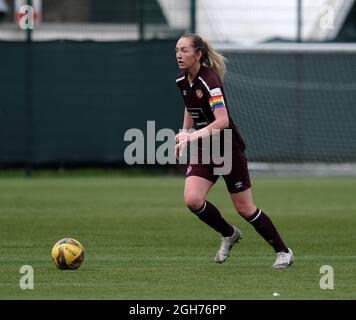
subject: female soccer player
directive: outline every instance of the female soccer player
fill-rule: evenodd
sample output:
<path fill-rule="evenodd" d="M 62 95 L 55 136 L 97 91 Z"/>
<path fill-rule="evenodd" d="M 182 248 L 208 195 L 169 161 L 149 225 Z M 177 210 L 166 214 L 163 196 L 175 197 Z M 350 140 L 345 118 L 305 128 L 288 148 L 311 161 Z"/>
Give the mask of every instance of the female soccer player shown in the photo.
<path fill-rule="evenodd" d="M 227 222 L 216 207 L 210 202 L 206 200 L 207 194 L 219 177 L 216 173 L 217 164 L 212 161 L 210 163 L 202 162 L 202 139 L 212 139 L 215 132 L 220 135 L 219 139 L 224 137 L 223 129 L 230 129 L 232 133 L 231 150 L 232 163 L 230 172 L 223 176 L 234 206 L 239 214 L 249 222 L 255 229 L 273 248 L 277 256 L 272 268 L 285 268 L 292 264 L 293 260 L 292 250 L 286 246 L 269 217 L 261 210 L 256 207 L 252 199 L 251 184 L 246 159 L 244 154 L 245 144 L 234 123 L 229 115 L 222 82 L 224 77 L 225 69 L 225 58 L 214 50 L 211 45 L 195 34 L 184 34 L 178 41 L 175 48 L 178 65 L 181 71 L 176 78 L 176 82 L 181 92 L 185 105 L 183 129 L 176 137 L 176 154 L 178 159 L 182 154 L 188 143 L 199 142 L 198 157 L 192 164 L 191 158 L 186 174 L 184 197 L 186 205 L 198 218 L 221 234 L 222 238 L 221 245 L 214 259 L 215 263 L 223 263 L 229 256 L 232 248 L 242 237 L 241 230 Z M 225 148 L 222 142 L 220 151 Z"/>

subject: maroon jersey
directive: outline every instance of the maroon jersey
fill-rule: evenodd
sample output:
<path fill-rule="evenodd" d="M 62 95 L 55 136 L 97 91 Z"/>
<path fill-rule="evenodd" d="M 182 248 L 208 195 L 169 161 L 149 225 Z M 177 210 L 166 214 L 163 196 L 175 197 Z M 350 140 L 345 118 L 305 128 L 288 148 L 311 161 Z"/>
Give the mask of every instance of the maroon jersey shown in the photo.
<path fill-rule="evenodd" d="M 202 65 L 194 79 L 191 86 L 187 78 L 187 74 L 183 71 L 177 75 L 176 82 L 180 90 L 184 100 L 186 109 L 188 111 L 194 122 L 194 129 L 198 130 L 205 127 L 215 120 L 214 111 L 216 108 L 227 107 L 227 103 L 222 83 L 219 77 L 212 69 Z M 233 148 L 238 148 L 243 152 L 245 149 L 245 145 L 243 140 L 229 114 L 229 127 L 232 131 L 233 143 Z M 227 111 L 229 113 L 228 108 Z"/>

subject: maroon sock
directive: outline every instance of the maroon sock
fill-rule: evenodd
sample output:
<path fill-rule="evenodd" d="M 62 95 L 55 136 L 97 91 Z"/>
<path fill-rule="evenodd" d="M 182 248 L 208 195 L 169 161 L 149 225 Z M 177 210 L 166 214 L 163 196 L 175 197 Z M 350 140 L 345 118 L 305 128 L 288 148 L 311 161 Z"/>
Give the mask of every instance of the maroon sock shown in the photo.
<path fill-rule="evenodd" d="M 288 252 L 288 249 L 281 238 L 277 230 L 271 220 L 264 212 L 258 209 L 256 211 L 247 221 L 252 224 L 257 232 L 274 248 L 275 252 L 279 252 L 281 251 Z"/>
<path fill-rule="evenodd" d="M 198 210 L 194 211 L 190 209 L 192 212 L 196 214 L 198 218 L 204 222 L 212 228 L 218 232 L 224 237 L 228 237 L 233 235 L 234 231 L 233 227 L 225 220 L 219 211 L 214 205 L 207 201 L 205 201 L 202 207 Z"/>

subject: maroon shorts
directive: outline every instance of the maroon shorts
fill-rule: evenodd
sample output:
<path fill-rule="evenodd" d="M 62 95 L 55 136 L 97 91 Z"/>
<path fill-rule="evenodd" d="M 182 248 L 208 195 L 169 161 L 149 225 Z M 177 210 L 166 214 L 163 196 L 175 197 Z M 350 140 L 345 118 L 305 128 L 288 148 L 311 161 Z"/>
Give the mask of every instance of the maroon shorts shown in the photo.
<path fill-rule="evenodd" d="M 236 193 L 244 191 L 252 186 L 250 180 L 247 162 L 244 152 L 239 150 L 234 150 L 232 154 L 232 164 L 230 173 L 222 176 L 224 179 L 229 193 Z M 186 178 L 192 176 L 198 176 L 206 179 L 214 183 L 218 180 L 219 176 L 214 174 L 215 164 L 189 164 L 186 173 Z"/>

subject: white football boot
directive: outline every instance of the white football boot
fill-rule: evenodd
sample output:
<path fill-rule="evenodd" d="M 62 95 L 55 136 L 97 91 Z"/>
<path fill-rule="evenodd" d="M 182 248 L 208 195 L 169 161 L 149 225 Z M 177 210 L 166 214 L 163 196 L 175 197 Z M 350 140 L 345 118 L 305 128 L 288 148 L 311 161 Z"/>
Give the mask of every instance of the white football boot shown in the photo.
<path fill-rule="evenodd" d="M 234 230 L 234 232 L 232 236 L 228 237 L 222 237 L 220 249 L 218 250 L 214 259 L 215 263 L 222 263 L 230 256 L 230 252 L 235 243 L 242 239 L 242 235 L 241 231 L 237 228 L 233 226 Z"/>
<path fill-rule="evenodd" d="M 280 269 L 281 268 L 286 268 L 292 264 L 294 259 L 293 253 L 291 249 L 289 247 L 288 249 L 288 253 L 282 251 L 277 253 L 277 257 L 273 265 L 272 264 L 272 268 Z"/>

